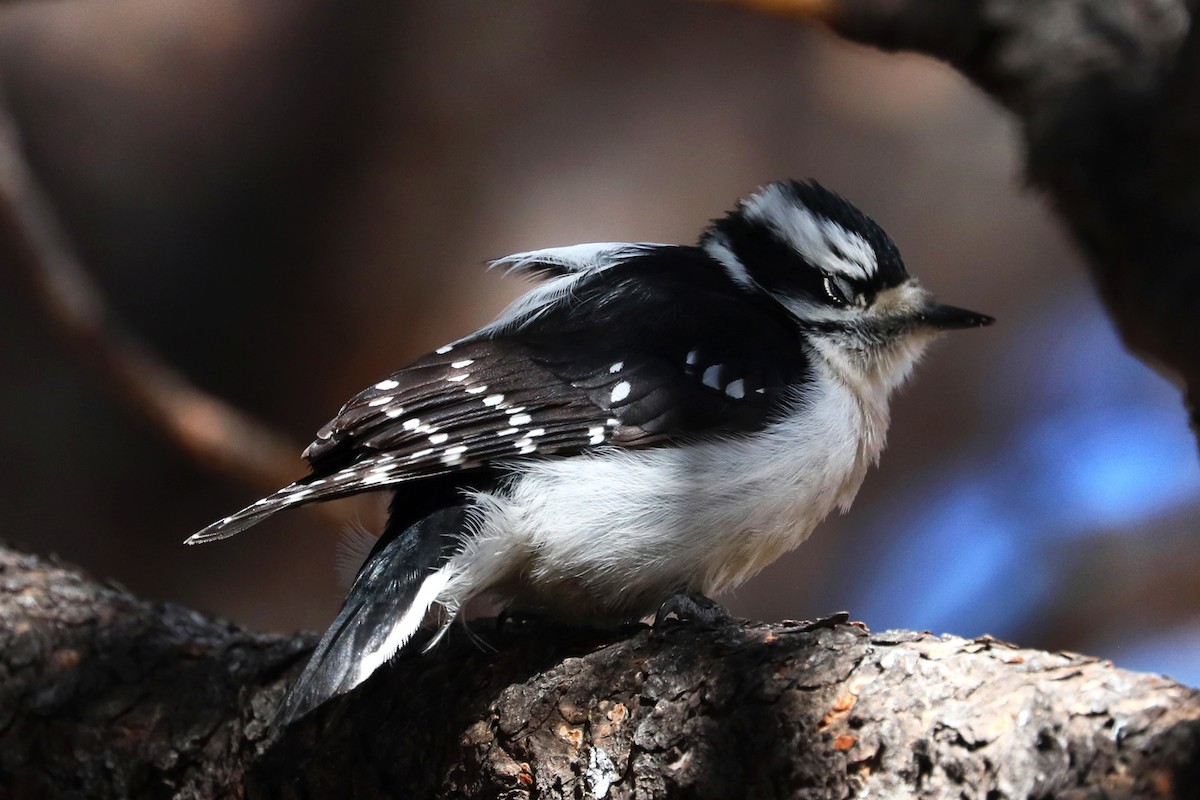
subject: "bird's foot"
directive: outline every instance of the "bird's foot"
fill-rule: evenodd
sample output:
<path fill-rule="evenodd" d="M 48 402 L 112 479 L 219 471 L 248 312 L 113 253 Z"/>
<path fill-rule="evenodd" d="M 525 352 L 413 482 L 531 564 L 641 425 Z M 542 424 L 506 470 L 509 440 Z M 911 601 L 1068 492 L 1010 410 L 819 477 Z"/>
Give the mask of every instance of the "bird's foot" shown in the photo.
<path fill-rule="evenodd" d="M 515 610 L 505 607 L 498 612 L 495 618 L 495 630 L 500 631 L 508 624 L 520 625 L 530 623 L 538 624 L 544 622 L 546 618 L 545 615 L 534 612 L 522 610 Z"/>
<path fill-rule="evenodd" d="M 680 621 L 691 621 L 706 625 L 712 625 L 727 619 L 731 616 L 725 608 L 710 598 L 698 592 L 680 592 L 666 599 L 660 607 L 655 616 L 654 627 L 660 627 L 672 613 Z"/>

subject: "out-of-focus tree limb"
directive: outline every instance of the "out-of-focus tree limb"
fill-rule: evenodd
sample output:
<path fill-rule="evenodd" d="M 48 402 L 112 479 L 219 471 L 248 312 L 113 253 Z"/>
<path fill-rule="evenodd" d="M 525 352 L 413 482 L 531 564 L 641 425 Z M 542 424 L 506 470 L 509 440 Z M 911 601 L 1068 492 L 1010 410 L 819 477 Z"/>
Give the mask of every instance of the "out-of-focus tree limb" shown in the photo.
<path fill-rule="evenodd" d="M 193 385 L 126 330 L 107 303 L 76 253 L 44 190 L 23 156 L 18 129 L 9 112 L 0 103 L 0 244 L 29 278 L 37 299 L 56 329 L 67 337 L 83 361 L 96 370 L 139 417 L 149 422 L 189 456 L 208 467 L 268 492 L 294 480 L 302 471 L 300 446 L 239 410 Z M 343 506 L 322 505 L 314 509 L 339 525 L 350 521 Z"/>
<path fill-rule="evenodd" d="M 147 603 L 64 567 L 0 547 L 0 797 L 348 798 L 353 797 L 554 798 L 777 797 L 925 797 L 1192 798 L 1200 791 L 1200 694 L 1164 678 L 1124 671 L 1090 657 L 1022 649 L 988 639 L 971 640 L 900 631 L 873 633 L 843 622 L 762 624 L 731 621 L 712 628 L 686 624 L 603 632 L 517 624 L 499 632 L 481 621 L 470 638 L 457 629 L 431 653 L 403 658 L 354 692 L 280 732 L 269 723 L 277 700 L 313 643 L 309 637 L 257 636 L 177 606 Z"/>
<path fill-rule="evenodd" d="M 1197 3 L 1180 0 L 1117 2 L 1110 0 L 717 0 L 727 4 L 795 19 L 819 21 L 848 39 L 890 50 L 911 50 L 945 60 L 1009 108 L 1021 121 L 1027 145 L 1029 176 L 1049 197 L 1086 253 L 1089 269 L 1128 347 L 1185 385 L 1194 428 L 1200 431 L 1200 235 L 1200 36 L 1192 22 Z"/>

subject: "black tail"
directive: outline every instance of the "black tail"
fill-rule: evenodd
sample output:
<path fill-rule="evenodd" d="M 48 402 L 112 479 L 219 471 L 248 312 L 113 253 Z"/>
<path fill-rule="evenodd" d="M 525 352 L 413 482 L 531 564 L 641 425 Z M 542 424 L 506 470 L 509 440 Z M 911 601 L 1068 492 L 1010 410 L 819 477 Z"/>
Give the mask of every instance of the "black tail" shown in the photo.
<path fill-rule="evenodd" d="M 395 512 L 382 537 L 359 571 L 341 611 L 318 644 L 302 674 L 283 699 L 276 719 L 280 724 L 289 724 L 333 697 L 355 688 L 399 651 L 417 631 L 428 610 L 452 577 L 446 563 L 458 548 L 466 517 L 466 506 L 460 504 L 440 508 L 394 534 Z"/>

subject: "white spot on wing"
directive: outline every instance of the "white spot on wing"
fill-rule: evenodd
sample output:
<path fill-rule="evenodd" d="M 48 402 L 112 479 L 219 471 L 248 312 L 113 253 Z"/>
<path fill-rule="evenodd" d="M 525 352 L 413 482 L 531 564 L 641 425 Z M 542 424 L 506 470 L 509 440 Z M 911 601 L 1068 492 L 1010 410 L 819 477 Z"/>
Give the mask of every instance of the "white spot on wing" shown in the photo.
<path fill-rule="evenodd" d="M 398 387 L 400 382 L 392 379 L 387 379 L 375 384 L 374 388 L 381 391 L 389 391 Z"/>
<path fill-rule="evenodd" d="M 733 381 L 725 387 L 725 392 L 730 398 L 739 399 L 743 398 L 745 394 L 744 383 L 743 379 L 738 379 Z"/>
<path fill-rule="evenodd" d="M 439 348 L 435 352 L 438 354 L 444 354 L 448 353 L 453 350 L 454 346 L 450 343 Z"/>
<path fill-rule="evenodd" d="M 465 372 L 449 376 L 445 379 L 449 382 L 460 382 L 465 380 L 470 377 L 470 373 Z"/>
<path fill-rule="evenodd" d="M 396 406 L 385 411 L 385 416 L 391 419 L 398 417 L 404 413 L 404 407 Z"/>
<path fill-rule="evenodd" d="M 471 394 L 478 394 L 482 393 L 487 390 L 488 387 L 485 385 L 479 384 L 481 385 L 470 386 L 465 389 L 466 393 Z"/>
<path fill-rule="evenodd" d="M 494 394 L 484 398 L 482 402 L 486 406 L 490 407 L 498 405 L 504 401 L 504 394 Z"/>
<path fill-rule="evenodd" d="M 386 395 L 372 399 L 367 406 L 374 407 L 384 405 L 392 401 L 393 397 L 389 395 Z"/>
<path fill-rule="evenodd" d="M 403 423 L 403 428 L 409 430 L 416 430 L 421 426 L 421 422 L 419 418 L 410 418 Z"/>
<path fill-rule="evenodd" d="M 509 418 L 509 424 L 513 426 L 518 426 L 530 423 L 532 419 L 530 415 L 521 413 L 523 414 L 515 414 Z"/>
<path fill-rule="evenodd" d="M 630 395 L 631 385 L 628 381 L 621 381 L 615 385 L 611 391 L 610 398 L 612 402 L 620 402 Z"/>
<path fill-rule="evenodd" d="M 609 371 L 611 373 L 617 373 L 621 371 L 624 367 L 624 361 L 617 361 L 610 366 Z"/>
<path fill-rule="evenodd" d="M 474 359 L 464 359 L 458 361 L 452 362 L 450 366 L 455 369 L 462 369 L 474 363 Z"/>
<path fill-rule="evenodd" d="M 712 365 L 705 370 L 702 379 L 703 384 L 717 390 L 721 390 L 720 374 L 723 365 Z"/>
<path fill-rule="evenodd" d="M 449 435 L 445 433 L 439 433 L 428 436 L 429 442 L 436 445 L 444 443 L 449 439 Z"/>

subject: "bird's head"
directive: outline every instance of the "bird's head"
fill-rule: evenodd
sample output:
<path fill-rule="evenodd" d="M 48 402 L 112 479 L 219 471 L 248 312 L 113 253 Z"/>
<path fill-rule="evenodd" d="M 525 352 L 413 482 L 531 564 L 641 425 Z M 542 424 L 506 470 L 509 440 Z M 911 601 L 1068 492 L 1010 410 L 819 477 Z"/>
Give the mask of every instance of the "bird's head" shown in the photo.
<path fill-rule="evenodd" d="M 714 221 L 701 240 L 701 246 L 727 270 L 732 279 L 749 289 L 768 295 L 787 309 L 816 351 L 841 373 L 857 382 L 865 380 L 887 391 L 903 381 L 929 342 L 943 331 L 989 325 L 992 317 L 939 303 L 908 273 L 893 241 L 872 219 L 843 198 L 814 182 L 773 182 L 742 201 L 724 217 Z"/>

